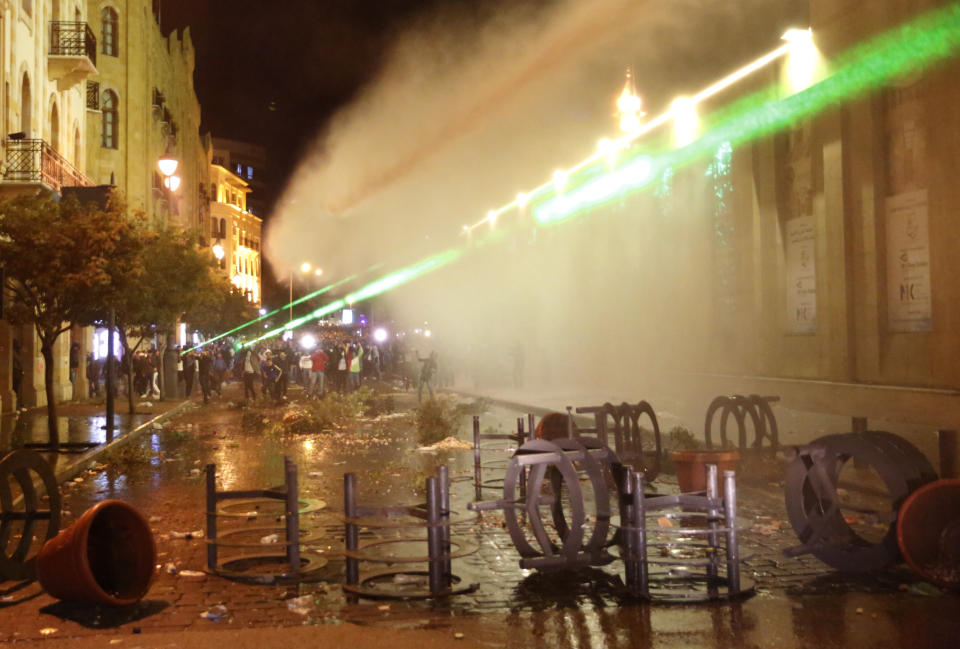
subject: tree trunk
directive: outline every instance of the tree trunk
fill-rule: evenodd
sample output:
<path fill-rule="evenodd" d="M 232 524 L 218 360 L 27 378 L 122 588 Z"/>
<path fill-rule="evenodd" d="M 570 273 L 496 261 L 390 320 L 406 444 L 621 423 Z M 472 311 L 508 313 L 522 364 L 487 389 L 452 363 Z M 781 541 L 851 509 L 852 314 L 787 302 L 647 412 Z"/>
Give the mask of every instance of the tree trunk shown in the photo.
<path fill-rule="evenodd" d="M 130 347 L 125 328 L 121 326 L 118 328 L 121 345 L 124 351 L 124 359 L 126 367 L 126 381 L 127 391 L 128 409 L 130 416 L 135 414 L 135 407 L 133 383 L 133 351 Z"/>
<path fill-rule="evenodd" d="M 49 436 L 49 442 L 52 450 L 57 451 L 60 443 L 56 407 L 56 401 L 54 395 L 54 366 L 53 343 L 41 342 L 41 353 L 44 360 L 44 379 L 47 401 L 48 428 Z"/>

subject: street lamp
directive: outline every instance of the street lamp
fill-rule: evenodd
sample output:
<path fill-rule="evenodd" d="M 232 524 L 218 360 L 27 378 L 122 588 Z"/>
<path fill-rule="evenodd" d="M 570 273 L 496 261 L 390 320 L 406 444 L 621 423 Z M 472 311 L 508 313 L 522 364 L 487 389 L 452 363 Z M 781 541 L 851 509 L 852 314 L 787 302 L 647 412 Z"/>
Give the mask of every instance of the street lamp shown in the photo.
<path fill-rule="evenodd" d="M 289 321 L 293 322 L 293 287 L 294 273 L 291 269 L 289 284 Z M 313 269 L 312 265 L 308 262 L 303 262 L 300 267 L 301 273 L 306 274 L 313 270 L 315 275 L 318 276 L 322 275 L 323 271 L 319 268 Z"/>
<path fill-rule="evenodd" d="M 642 102 L 640 98 L 637 94 L 630 67 L 627 67 L 626 80 L 622 91 L 617 100 L 617 107 L 620 117 L 620 127 L 623 132 L 628 133 L 635 131 L 640 126 L 640 120 L 645 114 L 642 110 Z"/>

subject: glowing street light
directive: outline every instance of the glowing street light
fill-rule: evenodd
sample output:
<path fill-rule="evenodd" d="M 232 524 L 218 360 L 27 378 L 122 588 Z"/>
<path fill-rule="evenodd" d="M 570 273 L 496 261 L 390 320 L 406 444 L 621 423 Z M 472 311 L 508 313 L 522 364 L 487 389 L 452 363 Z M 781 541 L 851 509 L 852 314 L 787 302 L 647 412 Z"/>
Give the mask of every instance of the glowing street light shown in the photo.
<path fill-rule="evenodd" d="M 640 125 L 640 120 L 645 114 L 642 110 L 642 101 L 637 94 L 630 67 L 627 67 L 626 80 L 622 91 L 617 100 L 617 107 L 620 117 L 619 125 L 621 130 L 626 133 L 634 132 Z"/>
<path fill-rule="evenodd" d="M 213 254 L 217 260 L 222 260 L 225 255 L 225 251 L 219 239 L 212 247 Z"/>
<path fill-rule="evenodd" d="M 300 266 L 301 272 L 306 273 L 310 272 L 311 268 L 311 264 L 307 262 L 305 262 Z"/>
<path fill-rule="evenodd" d="M 174 158 L 168 149 L 160 159 L 159 158 L 157 164 L 159 170 L 164 177 L 169 178 L 173 176 L 178 167 L 178 160 Z"/>

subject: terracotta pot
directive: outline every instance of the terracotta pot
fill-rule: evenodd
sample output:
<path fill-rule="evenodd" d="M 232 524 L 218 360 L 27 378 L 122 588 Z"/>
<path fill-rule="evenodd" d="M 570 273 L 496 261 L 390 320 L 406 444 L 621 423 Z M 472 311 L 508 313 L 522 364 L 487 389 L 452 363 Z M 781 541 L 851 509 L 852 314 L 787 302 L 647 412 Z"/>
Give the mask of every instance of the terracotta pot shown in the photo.
<path fill-rule="evenodd" d="M 147 593 L 154 573 L 156 558 L 156 548 L 149 525 L 134 508 L 120 500 L 105 500 L 87 510 L 77 521 L 44 544 L 37 558 L 37 577 L 45 590 L 58 599 L 122 606 L 137 602 Z"/>
<path fill-rule="evenodd" d="M 949 588 L 960 589 L 960 479 L 942 479 L 925 485 L 912 493 L 904 502 L 898 511 L 897 536 L 899 547 L 907 563 L 927 581 Z"/>
<path fill-rule="evenodd" d="M 681 493 L 704 492 L 707 486 L 706 465 L 715 464 L 718 468 L 718 477 L 719 493 L 723 495 L 723 472 L 727 470 L 736 470 L 740 457 L 738 451 L 696 450 L 680 450 L 671 452 L 671 458 L 674 464 Z"/>
<path fill-rule="evenodd" d="M 547 414 L 542 417 L 535 430 L 535 438 L 549 440 L 568 438 L 568 415 L 557 412 L 553 412 Z"/>

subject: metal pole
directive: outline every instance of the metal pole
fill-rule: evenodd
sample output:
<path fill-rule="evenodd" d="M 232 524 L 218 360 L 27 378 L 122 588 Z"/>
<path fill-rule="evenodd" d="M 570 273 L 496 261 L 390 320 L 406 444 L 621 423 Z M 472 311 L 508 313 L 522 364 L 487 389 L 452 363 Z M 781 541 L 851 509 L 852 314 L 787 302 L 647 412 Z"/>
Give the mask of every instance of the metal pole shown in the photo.
<path fill-rule="evenodd" d="M 292 322 L 293 318 L 293 271 L 290 272 L 289 293 L 289 321 Z"/>
<path fill-rule="evenodd" d="M 649 577 L 647 557 L 646 513 L 644 491 L 644 474 L 638 471 L 633 474 L 633 509 L 635 520 L 636 534 L 634 542 L 637 550 L 637 566 L 640 585 L 640 596 L 649 597 Z"/>
<path fill-rule="evenodd" d="M 710 531 L 708 535 L 708 543 L 711 549 L 710 557 L 711 562 L 707 567 L 707 572 L 708 576 L 714 578 L 718 576 L 717 564 L 719 545 L 719 537 L 717 532 L 719 512 L 716 506 L 719 497 L 718 484 L 718 468 L 716 464 L 706 464 L 707 478 L 707 490 L 706 494 L 708 501 L 707 520 Z"/>
<path fill-rule="evenodd" d="M 620 513 L 620 517 L 622 533 L 621 538 L 621 546 L 625 569 L 625 579 L 628 590 L 631 595 L 637 596 L 639 588 L 637 570 L 637 550 L 635 541 L 636 517 L 632 499 L 633 479 L 633 471 L 632 467 L 626 467 L 624 475 L 624 495 L 630 498 L 624 500 Z"/>
<path fill-rule="evenodd" d="M 574 428 L 573 427 L 572 406 L 566 406 L 567 416 L 567 438 L 573 438 L 574 434 L 573 433 Z"/>
<path fill-rule="evenodd" d="M 474 470 L 475 496 L 476 501 L 482 500 L 482 476 L 481 461 L 480 438 L 480 425 L 479 416 L 475 415 L 473 417 Z"/>
<path fill-rule="evenodd" d="M 443 566 L 440 557 L 441 552 L 440 517 L 440 499 L 437 477 L 426 478 L 427 506 L 427 533 L 429 564 L 429 587 L 431 595 L 437 596 L 443 589 Z"/>
<path fill-rule="evenodd" d="M 345 529 L 345 547 L 348 552 L 356 552 L 358 548 L 358 528 L 353 521 L 356 517 L 357 510 L 356 501 L 356 476 L 352 473 L 345 473 L 344 478 L 344 495 Z M 345 559 L 346 567 L 346 584 L 351 585 L 359 585 L 359 560 L 348 555 Z"/>
<path fill-rule="evenodd" d="M 438 469 L 438 475 L 440 503 L 440 517 L 443 524 L 440 528 L 443 575 L 442 579 L 444 590 L 450 590 L 452 583 L 451 535 L 450 520 L 450 492 L 449 469 L 446 465 L 440 465 Z"/>
<path fill-rule="evenodd" d="M 520 500 L 526 501 L 527 466 L 520 466 L 519 483 Z M 524 422 L 523 417 L 517 417 L 517 433 L 516 437 L 518 448 L 523 445 L 525 439 Z"/>
<path fill-rule="evenodd" d="M 114 356 L 115 352 L 114 340 L 115 320 L 115 309 L 111 306 L 108 311 L 108 321 L 107 326 L 108 332 L 108 338 L 106 370 L 106 419 L 105 423 L 106 437 L 107 442 L 113 441 L 114 425 L 115 401 L 114 395 L 115 387 L 115 360 Z"/>
<path fill-rule="evenodd" d="M 735 471 L 724 471 L 724 509 L 725 525 L 727 530 L 726 535 L 727 573 L 729 593 L 740 593 L 739 555 L 736 528 L 736 517 L 737 513 L 736 502 Z"/>
<path fill-rule="evenodd" d="M 298 474 L 296 465 L 289 456 L 284 456 L 284 462 L 286 493 L 285 492 L 286 514 L 285 518 L 286 529 L 287 556 L 290 568 L 291 574 L 298 573 L 301 567 L 299 540 L 299 529 Z"/>
<path fill-rule="evenodd" d="M 211 463 L 205 466 L 206 478 L 206 536 L 208 540 L 207 547 L 207 561 L 208 569 L 212 571 L 217 569 L 218 556 L 217 535 L 217 509 L 216 486 L 216 465 Z"/>

